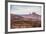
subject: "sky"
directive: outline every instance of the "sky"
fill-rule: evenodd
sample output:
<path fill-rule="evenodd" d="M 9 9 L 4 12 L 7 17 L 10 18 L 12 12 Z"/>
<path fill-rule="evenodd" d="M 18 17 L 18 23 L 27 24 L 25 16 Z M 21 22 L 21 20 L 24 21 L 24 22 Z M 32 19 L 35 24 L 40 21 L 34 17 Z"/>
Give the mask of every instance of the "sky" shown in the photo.
<path fill-rule="evenodd" d="M 31 13 L 32 14 L 34 12 L 37 14 L 41 15 L 41 6 L 33 6 L 21 5 L 10 5 L 10 13 L 20 15 L 26 14 L 30 14 Z"/>

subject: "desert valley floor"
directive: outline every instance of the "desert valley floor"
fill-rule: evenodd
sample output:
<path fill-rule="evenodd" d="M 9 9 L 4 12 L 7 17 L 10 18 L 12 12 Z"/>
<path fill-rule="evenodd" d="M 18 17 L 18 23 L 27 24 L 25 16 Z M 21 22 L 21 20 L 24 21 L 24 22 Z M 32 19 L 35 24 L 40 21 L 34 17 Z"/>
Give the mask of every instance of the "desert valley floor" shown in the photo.
<path fill-rule="evenodd" d="M 12 29 L 17 28 L 28 28 L 37 27 L 41 27 L 41 19 L 40 21 L 41 16 L 36 14 L 32 14 L 30 17 L 30 15 L 28 15 L 24 16 L 26 15 L 21 16 L 23 15 L 20 16 L 11 14 L 11 27 Z M 34 15 L 36 16 L 31 16 L 33 15 Z"/>

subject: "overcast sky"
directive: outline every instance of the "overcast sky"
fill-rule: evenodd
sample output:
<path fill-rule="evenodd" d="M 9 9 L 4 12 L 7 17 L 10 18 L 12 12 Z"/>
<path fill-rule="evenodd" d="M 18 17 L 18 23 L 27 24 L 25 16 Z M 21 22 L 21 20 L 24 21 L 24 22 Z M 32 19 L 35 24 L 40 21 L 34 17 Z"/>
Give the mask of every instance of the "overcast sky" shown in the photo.
<path fill-rule="evenodd" d="M 19 5 L 10 5 L 10 10 L 12 14 L 22 15 L 23 14 L 27 14 L 31 13 L 31 15 L 33 11 L 34 12 L 40 15 L 41 15 L 41 6 L 31 6 Z"/>

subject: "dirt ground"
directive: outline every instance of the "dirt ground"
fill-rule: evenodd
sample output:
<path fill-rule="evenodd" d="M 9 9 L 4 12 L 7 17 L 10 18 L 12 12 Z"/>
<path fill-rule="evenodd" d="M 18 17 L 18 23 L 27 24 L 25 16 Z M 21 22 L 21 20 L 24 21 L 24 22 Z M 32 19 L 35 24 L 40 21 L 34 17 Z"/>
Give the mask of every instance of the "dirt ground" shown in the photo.
<path fill-rule="evenodd" d="M 41 22 L 39 21 L 13 21 L 15 20 L 11 21 L 11 28 L 28 28 L 37 27 L 41 27 Z"/>

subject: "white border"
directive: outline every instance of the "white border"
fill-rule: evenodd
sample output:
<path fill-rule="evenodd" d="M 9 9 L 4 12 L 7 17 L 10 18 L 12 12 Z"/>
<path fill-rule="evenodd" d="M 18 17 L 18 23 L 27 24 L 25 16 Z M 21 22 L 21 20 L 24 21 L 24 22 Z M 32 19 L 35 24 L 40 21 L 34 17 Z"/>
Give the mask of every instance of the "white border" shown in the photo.
<path fill-rule="evenodd" d="M 21 3 L 14 3 L 8 2 L 8 32 L 12 32 L 19 31 L 30 31 L 39 30 L 43 30 L 43 4 L 33 4 Z M 41 27 L 39 28 L 26 28 L 14 29 L 10 29 L 10 5 L 25 5 L 36 6 L 41 6 L 42 7 L 41 10 Z"/>

